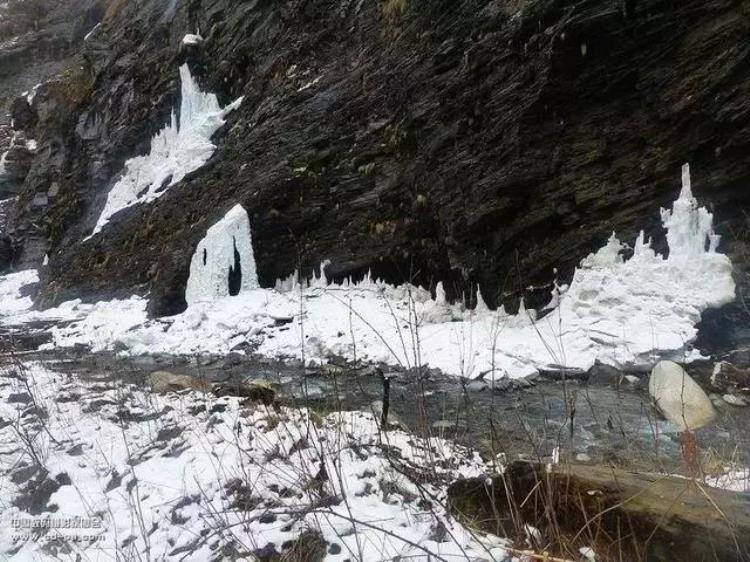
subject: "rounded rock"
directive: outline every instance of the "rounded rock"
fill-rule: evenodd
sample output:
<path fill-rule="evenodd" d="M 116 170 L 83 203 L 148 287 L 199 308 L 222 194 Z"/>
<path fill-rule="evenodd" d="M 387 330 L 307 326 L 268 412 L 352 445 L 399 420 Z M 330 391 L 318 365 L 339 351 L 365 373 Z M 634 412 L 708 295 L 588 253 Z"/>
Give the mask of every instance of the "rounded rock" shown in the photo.
<path fill-rule="evenodd" d="M 709 424 L 716 418 L 716 411 L 710 399 L 700 386 L 685 371 L 680 365 L 670 361 L 661 361 L 652 370 L 649 381 L 649 392 L 656 406 L 667 420 L 684 430 L 694 430 Z"/>

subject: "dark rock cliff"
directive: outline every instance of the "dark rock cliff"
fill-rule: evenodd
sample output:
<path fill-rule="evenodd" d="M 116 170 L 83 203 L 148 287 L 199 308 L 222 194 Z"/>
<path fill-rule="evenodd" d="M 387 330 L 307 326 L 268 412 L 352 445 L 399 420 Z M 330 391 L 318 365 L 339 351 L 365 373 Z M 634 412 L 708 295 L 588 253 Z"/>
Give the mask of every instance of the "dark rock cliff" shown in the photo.
<path fill-rule="evenodd" d="M 56 0 L 8 0 L 0 9 L 0 126 L 10 125 L 7 115 L 15 98 L 24 91 L 31 91 L 34 86 L 65 70 L 71 63 L 85 36 L 101 18 L 106 0 L 67 0 L 63 2 Z"/>
<path fill-rule="evenodd" d="M 18 267 L 38 266 L 48 246 L 47 189 L 37 195 L 35 183 L 25 183 L 29 170 L 49 165 L 49 153 L 56 152 L 58 161 L 67 157 L 57 150 L 63 143 L 64 127 L 44 129 L 39 126 L 39 133 L 51 141 L 44 147 L 47 154 L 41 153 L 35 160 L 33 146 L 28 143 L 37 137 L 37 117 L 31 106 L 34 92 L 46 90 L 43 83 L 57 76 L 65 82 L 79 73 L 81 61 L 77 56 L 86 35 L 103 16 L 106 0 L 9 0 L 0 7 L 0 153 L 4 154 L 0 175 L 0 201 L 22 194 L 22 198 L 15 212 L 0 217 L 0 271 L 4 271 L 14 258 Z"/>
<path fill-rule="evenodd" d="M 658 209 L 677 197 L 681 163 L 691 162 L 696 195 L 716 212 L 723 250 L 732 256 L 743 284 L 750 269 L 750 0 L 637 1 L 386 0 L 367 2 L 348 0 L 245 1 L 227 0 L 114 0 L 99 27 L 83 47 L 81 71 L 43 87 L 33 105 L 39 147 L 20 201 L 19 222 L 28 224 L 33 194 L 55 189 L 41 222 L 51 253 L 40 296 L 42 306 L 81 296 L 90 298 L 149 293 L 156 315 L 182 310 L 191 254 L 208 227 L 238 202 L 250 212 L 259 278 L 266 287 L 301 265 L 304 271 L 329 258 L 329 274 L 338 277 L 372 272 L 393 282 L 409 279 L 428 285 L 443 279 L 455 296 L 479 284 L 490 302 L 515 299 L 524 291 L 540 303 L 557 268 L 563 278 L 614 230 L 631 243 L 641 227 L 663 244 Z M 172 188 L 157 202 L 125 210 L 99 235 L 84 243 L 125 160 L 148 150 L 150 137 L 165 124 L 179 97 L 178 65 L 186 59 L 202 84 L 225 103 L 243 94 L 246 100 L 214 139 L 219 148 L 208 164 Z M 182 36 L 199 30 L 206 40 L 198 46 L 181 46 Z M 741 323 L 744 311 L 738 306 L 723 315 Z"/>

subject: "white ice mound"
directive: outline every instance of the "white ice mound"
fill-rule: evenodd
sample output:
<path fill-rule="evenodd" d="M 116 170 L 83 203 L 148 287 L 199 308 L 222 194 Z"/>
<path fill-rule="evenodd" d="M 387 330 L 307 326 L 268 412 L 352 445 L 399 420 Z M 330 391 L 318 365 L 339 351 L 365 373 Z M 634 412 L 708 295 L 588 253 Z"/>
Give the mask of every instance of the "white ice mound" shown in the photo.
<path fill-rule="evenodd" d="M 662 222 L 667 231 L 668 257 L 656 254 L 642 232 L 636 241 L 631 259 L 625 261 L 620 252 L 627 248 L 613 235 L 602 249 L 582 261 L 566 294 L 561 298 L 560 307 L 551 314 L 562 319 L 562 325 L 573 327 L 590 342 L 590 348 L 597 349 L 597 359 L 617 364 L 646 363 L 649 355 L 664 351 L 679 352 L 698 335 L 696 326 L 704 310 L 731 302 L 735 297 L 735 285 L 732 275 L 732 264 L 728 257 L 715 251 L 721 238 L 713 233 L 711 213 L 699 206 L 691 191 L 689 166 L 685 164 L 682 171 L 683 187 L 671 210 L 661 209 Z M 573 346 L 581 348 L 582 340 Z"/>
<path fill-rule="evenodd" d="M 249 217 L 242 205 L 236 205 L 217 223 L 208 230 L 206 235 L 198 245 L 191 261 L 190 274 L 186 289 L 186 300 L 189 306 L 198 302 L 212 301 L 222 297 L 231 296 L 259 287 L 252 245 Z"/>
<path fill-rule="evenodd" d="M 225 117 L 242 103 L 242 97 L 222 110 L 215 94 L 201 92 L 185 63 L 179 69 L 181 81 L 181 102 L 179 119 L 172 111 L 171 122 L 153 138 L 149 154 L 132 158 L 126 162 L 124 174 L 111 190 L 104 208 L 92 233 L 89 238 L 100 232 L 114 214 L 133 205 L 150 202 L 164 194 L 169 187 L 179 182 L 189 173 L 198 169 L 206 163 L 217 147 L 210 141 L 212 136 L 225 122 Z"/>
<path fill-rule="evenodd" d="M 652 370 L 649 380 L 649 392 L 657 408 L 661 411 L 665 418 L 683 430 L 694 430 L 710 424 L 716 417 L 716 412 L 710 399 L 694 379 L 688 375 L 680 365 L 670 361 L 661 361 Z"/>
<path fill-rule="evenodd" d="M 698 205 L 690 190 L 689 168 L 683 168 L 683 189 L 671 210 L 661 210 L 669 247 L 668 257 L 657 254 L 642 233 L 636 240 L 629 260 L 622 256 L 627 247 L 613 235 L 602 249 L 582 260 L 568 289 L 557 287 L 547 315 L 538 319 L 522 307 L 517 315 L 489 309 L 484 302 L 471 311 L 460 303 L 448 303 L 441 284 L 434 299 L 426 289 L 405 285 L 394 287 L 367 277 L 360 282 L 329 283 L 324 272 L 310 284 L 295 277 L 277 284 L 277 290 L 258 288 L 247 213 L 238 205 L 207 232 L 193 256 L 186 295 L 190 307 L 178 316 L 146 321 L 144 303 L 131 299 L 127 313 L 104 302 L 88 313 L 94 320 L 79 321 L 55 330 L 53 345 L 61 347 L 84 343 L 97 349 L 122 348 L 132 355 L 147 353 L 227 353 L 251 342 L 259 354 L 271 357 L 300 357 L 302 349 L 306 361 L 326 361 L 332 355 L 373 362 L 382 362 L 410 367 L 426 364 L 450 374 L 482 378 L 522 377 L 549 368 L 589 369 L 598 361 L 616 366 L 649 369 L 663 358 L 687 362 L 700 356 L 688 346 L 695 338 L 702 311 L 731 302 L 736 297 L 730 259 L 716 251 L 719 239 L 712 231 L 712 215 Z M 46 315 L 71 316 L 70 310 L 61 308 Z M 109 329 L 106 315 L 115 316 Z M 116 318 L 131 318 L 117 326 Z M 102 318 L 97 320 L 94 311 L 101 310 Z"/>

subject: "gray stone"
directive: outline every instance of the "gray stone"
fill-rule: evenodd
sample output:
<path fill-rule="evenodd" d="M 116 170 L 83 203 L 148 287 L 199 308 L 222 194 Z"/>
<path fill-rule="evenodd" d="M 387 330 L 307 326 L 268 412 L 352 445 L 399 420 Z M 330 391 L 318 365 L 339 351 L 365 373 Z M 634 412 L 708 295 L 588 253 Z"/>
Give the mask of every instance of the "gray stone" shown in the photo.
<path fill-rule="evenodd" d="M 487 390 L 488 386 L 486 382 L 482 380 L 472 380 L 465 385 L 466 390 L 472 392 L 477 392 Z"/>
<path fill-rule="evenodd" d="M 19 96 L 12 101 L 10 111 L 13 125 L 16 130 L 23 130 L 32 127 L 36 121 L 36 116 L 33 111 L 25 96 Z"/>
<path fill-rule="evenodd" d="M 214 384 L 212 388 L 213 392 L 218 396 L 236 396 L 246 398 L 269 405 L 274 403 L 279 386 L 275 381 L 261 379 L 235 383 L 227 382 Z"/>
<path fill-rule="evenodd" d="M 209 389 L 207 382 L 196 377 L 168 372 L 169 371 L 154 371 L 147 378 L 147 382 L 150 386 L 153 392 L 161 393 L 172 392 L 177 392 L 187 390 L 199 390 L 204 391 Z"/>
<path fill-rule="evenodd" d="M 725 393 L 729 390 L 740 388 L 750 388 L 750 369 L 746 369 L 740 368 L 729 362 L 725 361 L 715 363 L 711 377 L 711 386 L 718 391 Z"/>
<path fill-rule="evenodd" d="M 32 202 L 32 207 L 46 207 L 49 203 L 49 199 L 46 193 L 36 193 Z"/>
<path fill-rule="evenodd" d="M 724 394 L 722 397 L 723 401 L 730 405 L 740 407 L 744 407 L 748 405 L 747 400 L 740 396 L 735 395 L 731 394 Z"/>
<path fill-rule="evenodd" d="M 649 381 L 649 392 L 656 406 L 667 420 L 684 430 L 694 430 L 709 424 L 716 418 L 716 412 L 710 399 L 697 383 L 690 377 L 680 365 L 670 361 L 662 361 L 653 368 Z"/>

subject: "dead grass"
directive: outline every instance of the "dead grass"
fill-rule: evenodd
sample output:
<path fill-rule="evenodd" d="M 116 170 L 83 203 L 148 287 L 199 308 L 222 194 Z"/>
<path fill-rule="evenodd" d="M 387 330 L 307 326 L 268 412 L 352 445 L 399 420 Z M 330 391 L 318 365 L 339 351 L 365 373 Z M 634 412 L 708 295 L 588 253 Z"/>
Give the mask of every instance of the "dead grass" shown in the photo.
<path fill-rule="evenodd" d="M 129 0 L 111 0 L 107 7 L 102 21 L 106 24 L 110 23 L 124 8 L 127 4 Z"/>
<path fill-rule="evenodd" d="M 381 0 L 381 13 L 389 24 L 395 24 L 406 12 L 409 4 L 408 0 Z"/>

